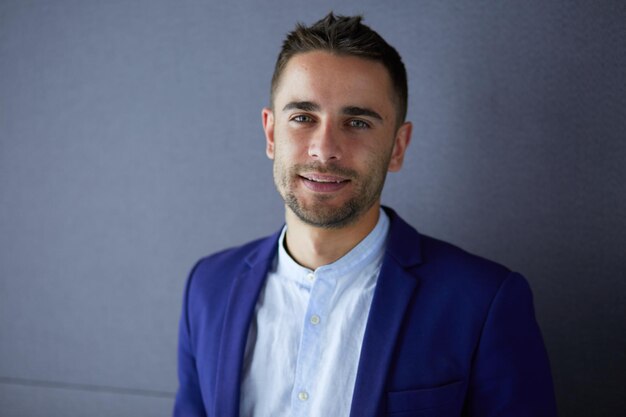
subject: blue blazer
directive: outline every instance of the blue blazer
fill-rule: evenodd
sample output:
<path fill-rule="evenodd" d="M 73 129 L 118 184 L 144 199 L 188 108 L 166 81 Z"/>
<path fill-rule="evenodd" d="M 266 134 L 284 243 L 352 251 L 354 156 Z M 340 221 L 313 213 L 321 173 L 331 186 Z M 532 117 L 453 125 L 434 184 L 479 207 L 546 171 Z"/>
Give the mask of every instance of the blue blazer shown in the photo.
<path fill-rule="evenodd" d="M 398 417 L 457 416 L 556 416 L 556 408 L 548 359 L 534 314 L 531 291 L 524 278 L 500 265 L 467 253 L 449 244 L 420 234 L 392 211 L 386 208 L 391 221 L 387 247 L 367 323 L 352 402 L 351 417 L 390 416 Z M 179 386 L 174 407 L 174 416 L 235 417 L 239 415 L 240 379 L 248 330 L 258 297 L 277 250 L 278 234 L 212 255 L 199 261 L 191 272 L 186 288 L 180 323 L 178 359 Z"/>

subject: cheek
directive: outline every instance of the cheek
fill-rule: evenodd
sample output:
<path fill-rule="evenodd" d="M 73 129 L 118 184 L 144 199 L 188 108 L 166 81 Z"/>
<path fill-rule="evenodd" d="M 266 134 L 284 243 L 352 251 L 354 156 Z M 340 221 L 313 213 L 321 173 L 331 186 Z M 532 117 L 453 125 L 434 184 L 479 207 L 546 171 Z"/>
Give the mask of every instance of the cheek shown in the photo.
<path fill-rule="evenodd" d="M 297 161 L 292 154 L 291 148 L 289 144 L 282 142 L 276 144 L 274 151 L 274 162 L 273 160 L 274 175 L 281 178 L 284 182 L 290 175 L 289 173 L 293 166 Z"/>
<path fill-rule="evenodd" d="M 391 155 L 392 151 L 390 147 L 378 147 L 375 149 L 369 149 L 366 157 L 365 155 L 362 159 L 367 165 L 371 173 L 377 175 L 383 174 L 387 172 L 389 165 Z"/>
<path fill-rule="evenodd" d="M 275 145 L 274 154 L 275 163 L 277 162 L 282 166 L 289 165 L 291 159 L 291 151 L 289 143 L 280 142 Z"/>
<path fill-rule="evenodd" d="M 277 139 L 274 151 L 275 157 L 283 159 L 285 163 L 292 163 L 298 161 L 302 156 L 307 154 L 306 139 L 291 135 L 289 136 L 285 135 L 281 135 L 280 139 Z"/>

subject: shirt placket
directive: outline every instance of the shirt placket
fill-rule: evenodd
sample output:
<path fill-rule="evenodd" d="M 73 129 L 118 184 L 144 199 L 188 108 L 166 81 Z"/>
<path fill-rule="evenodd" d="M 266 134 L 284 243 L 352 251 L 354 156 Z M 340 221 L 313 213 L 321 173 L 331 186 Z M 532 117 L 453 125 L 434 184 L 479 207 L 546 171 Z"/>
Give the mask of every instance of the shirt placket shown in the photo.
<path fill-rule="evenodd" d="M 316 382 L 317 378 L 316 371 L 320 365 L 321 344 L 329 309 L 335 286 L 335 281 L 322 271 L 308 274 L 305 280 L 312 284 L 308 303 L 304 319 L 299 349 L 297 357 L 295 377 L 291 400 L 292 410 L 292 416 L 311 416 L 312 406 L 316 401 Z"/>

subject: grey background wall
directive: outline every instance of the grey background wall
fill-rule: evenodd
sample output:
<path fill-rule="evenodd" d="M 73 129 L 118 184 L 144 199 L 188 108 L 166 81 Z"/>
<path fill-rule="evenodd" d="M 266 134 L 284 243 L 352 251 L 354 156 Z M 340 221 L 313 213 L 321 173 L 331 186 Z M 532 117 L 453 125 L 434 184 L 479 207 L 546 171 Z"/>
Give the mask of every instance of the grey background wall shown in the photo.
<path fill-rule="evenodd" d="M 403 172 L 390 176 L 383 199 L 424 233 L 435 235 L 524 272 L 534 289 L 537 314 L 551 358 L 562 416 L 616 416 L 626 408 L 623 379 L 626 372 L 626 187 L 626 3 L 619 1 L 295 1 L 37 1 L 1 0 L 0 5 L 0 416 L 169 416 L 176 387 L 175 351 L 179 310 L 186 273 L 196 259 L 208 253 L 270 233 L 281 225 L 283 209 L 272 183 L 270 162 L 265 158 L 259 110 L 267 103 L 269 80 L 281 40 L 297 21 L 311 23 L 331 9 L 344 14 L 364 13 L 367 22 L 397 47 L 406 62 L 410 80 L 410 119 L 415 123 L 414 137 Z"/>

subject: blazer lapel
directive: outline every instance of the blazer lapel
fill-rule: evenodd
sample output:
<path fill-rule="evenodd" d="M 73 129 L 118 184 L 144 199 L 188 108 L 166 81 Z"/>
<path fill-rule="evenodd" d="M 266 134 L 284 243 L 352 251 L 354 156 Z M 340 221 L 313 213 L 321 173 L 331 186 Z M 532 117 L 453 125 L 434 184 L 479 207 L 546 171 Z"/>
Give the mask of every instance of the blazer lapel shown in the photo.
<path fill-rule="evenodd" d="M 239 411 L 241 376 L 242 365 L 249 327 L 259 294 L 262 288 L 275 255 L 277 242 L 278 232 L 261 243 L 256 251 L 246 259 L 247 270 L 235 278 L 230 291 L 221 337 L 215 392 L 215 401 L 213 415 L 227 417 L 239 417 Z"/>
<path fill-rule="evenodd" d="M 387 373 L 390 366 L 397 337 L 407 307 L 418 285 L 418 278 L 409 271 L 420 262 L 419 233 L 401 219 L 391 209 L 386 209 L 391 221 L 387 251 L 378 280 L 369 314 L 360 356 L 350 417 L 366 417 L 378 415 L 385 388 Z"/>

